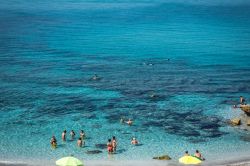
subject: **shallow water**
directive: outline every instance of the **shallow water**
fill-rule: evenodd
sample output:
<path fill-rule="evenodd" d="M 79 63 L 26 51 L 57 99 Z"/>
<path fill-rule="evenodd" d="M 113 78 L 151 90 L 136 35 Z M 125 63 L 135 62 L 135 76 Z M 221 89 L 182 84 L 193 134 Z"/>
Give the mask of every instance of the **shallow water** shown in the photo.
<path fill-rule="evenodd" d="M 53 1 L 39 1 L 35 2 L 25 1 L 2 2 L 0 9 L 0 129 L 0 160 L 7 160 L 46 159 L 52 161 L 63 156 L 72 154 L 80 159 L 95 160 L 103 159 L 108 160 L 129 160 L 150 159 L 154 156 L 168 154 L 176 161 L 186 149 L 193 153 L 195 149 L 201 150 L 208 160 L 214 160 L 221 152 L 226 156 L 231 155 L 249 153 L 249 131 L 229 126 L 224 122 L 230 118 L 239 116 L 240 111 L 232 109 L 230 105 L 237 104 L 240 94 L 249 99 L 250 63 L 249 59 L 250 45 L 250 7 L 247 0 L 237 4 L 233 4 L 227 1 L 199 3 L 192 1 L 175 3 L 158 1 L 104 1 Z M 82 128 L 87 134 L 86 147 L 78 148 L 75 141 L 68 141 L 64 144 L 60 139 L 61 133 L 65 128 L 69 132 L 72 128 L 78 133 Z M 95 144 L 103 144 L 114 135 L 118 138 L 118 150 L 116 155 L 107 155 L 105 149 L 100 149 L 104 153 L 89 156 L 85 151 L 98 149 Z M 57 137 L 59 144 L 57 150 L 50 149 L 49 140 L 53 134 Z M 131 118 L 135 121 L 133 126 L 122 125 L 119 121 L 121 117 Z M 135 147 L 130 145 L 130 139 L 135 136 L 142 145 Z M 101 80 L 93 80 L 89 79 L 97 73 Z"/>

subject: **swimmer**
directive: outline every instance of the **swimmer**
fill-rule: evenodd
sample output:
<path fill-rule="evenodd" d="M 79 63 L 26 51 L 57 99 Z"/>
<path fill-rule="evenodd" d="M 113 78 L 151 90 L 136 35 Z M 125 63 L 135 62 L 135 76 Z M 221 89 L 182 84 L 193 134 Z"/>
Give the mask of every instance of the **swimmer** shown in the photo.
<path fill-rule="evenodd" d="M 128 125 L 132 125 L 133 121 L 130 119 L 126 122 Z"/>
<path fill-rule="evenodd" d="M 81 130 L 80 133 L 80 138 L 83 140 L 85 137 L 86 136 L 83 130 Z"/>
<path fill-rule="evenodd" d="M 139 143 L 136 139 L 135 137 L 131 140 L 131 144 L 136 145 Z"/>
<path fill-rule="evenodd" d="M 65 141 L 66 141 L 66 132 L 68 131 L 64 130 L 62 134 L 62 140 Z"/>
<path fill-rule="evenodd" d="M 71 138 L 71 140 L 74 140 L 75 134 L 74 130 L 71 130 L 70 134 Z"/>
<path fill-rule="evenodd" d="M 113 136 L 112 141 L 113 152 L 116 152 L 117 144 L 117 142 L 115 136 Z"/>
<path fill-rule="evenodd" d="M 112 153 L 113 152 L 113 148 L 112 144 L 111 139 L 108 139 L 107 148 L 108 153 Z"/>
<path fill-rule="evenodd" d="M 96 73 L 92 78 L 92 80 L 96 80 L 100 79 L 100 78 Z"/>

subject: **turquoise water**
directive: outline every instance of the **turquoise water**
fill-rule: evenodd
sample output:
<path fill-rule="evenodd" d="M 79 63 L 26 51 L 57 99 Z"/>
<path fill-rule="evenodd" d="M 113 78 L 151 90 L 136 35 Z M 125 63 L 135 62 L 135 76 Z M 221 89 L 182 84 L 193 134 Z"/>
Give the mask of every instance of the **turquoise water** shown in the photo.
<path fill-rule="evenodd" d="M 229 126 L 224 122 L 230 118 L 239 116 L 241 111 L 232 109 L 230 105 L 237 104 L 240 95 L 244 95 L 249 101 L 250 83 L 250 3 L 246 1 L 233 2 L 225 1 L 207 1 L 201 2 L 191 1 L 163 1 L 159 0 L 151 1 L 144 0 L 138 1 L 72 1 L 68 0 L 60 1 L 40 1 L 32 2 L 27 0 L 19 1 L 1 2 L 0 11 L 0 151 L 0 160 L 8 160 L 12 161 L 21 160 L 42 159 L 53 161 L 63 156 L 72 154 L 83 160 L 137 160 L 150 159 L 154 156 L 168 153 L 176 161 L 187 149 L 191 153 L 197 149 L 202 150 L 208 161 L 216 159 L 218 155 L 222 153 L 226 156 L 232 156 L 236 154 L 250 154 L 249 131 Z M 61 142 L 61 133 L 65 128 L 68 132 L 73 128 L 79 135 L 79 130 L 83 129 L 87 134 L 86 147 L 78 148 L 75 141 Z M 108 156 L 104 148 L 102 154 L 88 155 L 85 151 L 98 149 L 95 144 L 106 143 L 114 134 L 118 140 L 118 152 L 114 155 Z M 52 135 L 57 137 L 60 146 L 55 150 L 51 149 L 49 142 Z M 121 117 L 131 118 L 135 121 L 133 126 L 122 125 L 119 121 Z M 142 145 L 135 147 L 130 145 L 130 139 L 135 136 Z M 100 75 L 101 80 L 93 80 L 89 79 L 95 74 Z M 157 97 L 151 98 L 152 93 Z"/>

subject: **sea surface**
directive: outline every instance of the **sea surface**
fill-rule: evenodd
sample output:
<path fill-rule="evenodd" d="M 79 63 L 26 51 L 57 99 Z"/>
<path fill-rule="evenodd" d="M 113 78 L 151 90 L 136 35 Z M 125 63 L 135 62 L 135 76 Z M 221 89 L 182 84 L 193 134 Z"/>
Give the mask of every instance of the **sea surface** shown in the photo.
<path fill-rule="evenodd" d="M 175 162 L 187 150 L 192 154 L 197 149 L 201 151 L 207 161 L 214 161 L 222 156 L 233 157 L 250 157 L 250 131 L 241 127 L 233 127 L 227 124 L 228 119 L 241 116 L 241 111 L 231 107 L 239 102 L 239 96 L 244 96 L 250 103 L 250 1 L 246 0 L 233 1 L 225 0 L 184 1 L 158 0 L 54 0 L 11 0 L 1 1 L 0 10 L 0 161 L 24 161 L 45 160 L 53 162 L 64 156 L 73 155 L 83 160 L 150 160 L 154 156 L 168 154 Z M 87 136 L 86 145 L 83 149 L 76 146 L 76 140 L 70 141 L 69 133 L 71 129 L 75 130 L 78 139 L 80 130 L 84 130 Z M 108 155 L 106 150 L 95 144 L 106 144 L 108 139 L 115 135 L 118 141 L 117 154 Z M 54 149 L 50 148 L 50 139 L 54 134 L 58 141 L 58 148 Z M 121 117 L 133 119 L 134 123 L 130 126 L 120 123 Z M 61 142 L 61 132 L 67 129 L 67 142 Z M 130 141 L 133 136 L 140 142 L 140 146 L 131 146 Z M 100 154 L 86 154 L 90 150 L 101 150 Z M 91 79 L 94 74 L 98 75 L 100 79 L 96 80 Z"/>

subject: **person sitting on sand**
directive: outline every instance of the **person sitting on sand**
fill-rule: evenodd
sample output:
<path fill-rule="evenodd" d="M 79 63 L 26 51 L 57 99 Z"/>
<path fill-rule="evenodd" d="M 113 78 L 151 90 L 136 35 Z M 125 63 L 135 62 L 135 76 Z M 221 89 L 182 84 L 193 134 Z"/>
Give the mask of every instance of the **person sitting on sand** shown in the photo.
<path fill-rule="evenodd" d="M 113 136 L 112 140 L 112 144 L 113 152 L 116 152 L 117 144 L 117 142 L 115 136 Z"/>
<path fill-rule="evenodd" d="M 52 147 L 56 147 L 57 145 L 57 141 L 55 137 L 56 136 L 52 136 L 52 139 L 51 137 L 50 143 Z"/>
<path fill-rule="evenodd" d="M 81 130 L 80 133 L 80 138 L 83 140 L 85 137 L 86 136 L 83 130 Z"/>
<path fill-rule="evenodd" d="M 111 139 L 108 139 L 107 148 L 108 153 L 112 153 L 113 152 L 113 148 L 112 144 Z"/>
<path fill-rule="evenodd" d="M 82 139 L 80 137 L 77 141 L 77 145 L 80 147 L 82 147 L 84 144 Z"/>
<path fill-rule="evenodd" d="M 189 151 L 185 151 L 184 157 L 185 156 L 190 156 L 188 152 Z"/>
<path fill-rule="evenodd" d="M 71 130 L 70 134 L 71 138 L 71 140 L 74 140 L 75 134 L 74 130 Z"/>
<path fill-rule="evenodd" d="M 68 131 L 64 130 L 62 134 L 62 140 L 65 141 L 66 141 L 66 132 Z"/>
<path fill-rule="evenodd" d="M 128 125 L 132 125 L 133 121 L 130 119 L 126 122 Z"/>
<path fill-rule="evenodd" d="M 139 143 L 136 139 L 135 137 L 131 140 L 131 144 L 136 145 Z"/>
<path fill-rule="evenodd" d="M 197 149 L 194 155 L 196 157 L 202 160 L 204 160 L 204 159 L 201 154 Z"/>

